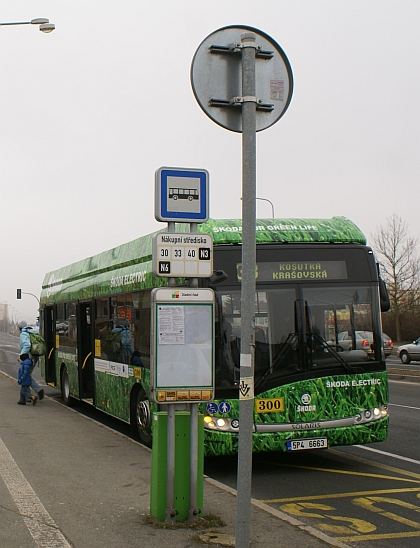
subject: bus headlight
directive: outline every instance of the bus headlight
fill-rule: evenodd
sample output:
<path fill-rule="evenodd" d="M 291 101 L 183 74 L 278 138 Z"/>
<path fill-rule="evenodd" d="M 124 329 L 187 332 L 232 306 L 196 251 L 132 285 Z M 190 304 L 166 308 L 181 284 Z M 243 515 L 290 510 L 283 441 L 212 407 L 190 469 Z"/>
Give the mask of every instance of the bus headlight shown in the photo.
<path fill-rule="evenodd" d="M 221 431 L 224 432 L 230 432 L 237 431 L 239 427 L 239 419 L 233 419 L 221 417 L 217 417 L 206 415 L 204 418 L 204 427 L 208 429 Z"/>
<path fill-rule="evenodd" d="M 354 416 L 354 424 L 363 424 L 369 422 L 378 420 L 383 418 L 388 415 L 388 408 L 386 404 L 382 406 L 378 406 L 374 408 L 362 410 Z"/>
<path fill-rule="evenodd" d="M 215 429 L 216 427 L 216 425 L 212 417 L 210 416 L 205 416 L 204 419 L 205 427 L 209 428 L 210 429 Z"/>

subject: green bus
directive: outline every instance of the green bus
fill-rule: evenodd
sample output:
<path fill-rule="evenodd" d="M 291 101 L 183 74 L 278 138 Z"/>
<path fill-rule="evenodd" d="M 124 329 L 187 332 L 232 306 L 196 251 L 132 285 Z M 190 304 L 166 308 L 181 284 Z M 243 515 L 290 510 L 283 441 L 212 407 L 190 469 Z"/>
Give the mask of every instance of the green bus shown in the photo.
<path fill-rule="evenodd" d="M 384 441 L 388 428 L 388 384 L 382 339 L 381 313 L 390 305 L 373 253 L 357 226 L 343 216 L 329 219 L 262 219 L 256 221 L 256 258 L 254 404 L 253 451 L 291 451 Z M 66 405 L 82 400 L 134 427 L 142 443 L 150 446 L 152 441 L 152 414 L 162 406 L 150 400 L 151 289 L 167 285 L 168 280 L 152 273 L 152 243 L 153 233 L 46 274 L 42 287 L 40 318 L 41 330 L 47 343 L 47 352 L 42 361 L 42 373 L 46 383 L 59 389 Z M 199 232 L 212 234 L 214 244 L 212 276 L 199 279 L 200 287 L 211 287 L 215 293 L 215 400 L 199 403 L 204 419 L 206 455 L 234 454 L 238 449 L 241 334 L 241 220 L 210 220 L 197 226 Z M 189 224 L 176 224 L 176 232 L 189 232 Z M 361 334 L 369 332 L 369 345 L 360 344 Z M 176 279 L 177 287 L 188 287 L 189 279 Z"/>

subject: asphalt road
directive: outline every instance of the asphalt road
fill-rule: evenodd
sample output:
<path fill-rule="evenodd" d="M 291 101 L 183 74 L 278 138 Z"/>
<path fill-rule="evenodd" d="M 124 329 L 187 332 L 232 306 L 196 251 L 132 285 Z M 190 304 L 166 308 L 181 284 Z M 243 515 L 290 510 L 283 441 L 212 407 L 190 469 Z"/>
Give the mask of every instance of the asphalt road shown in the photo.
<path fill-rule="evenodd" d="M 397 367 L 403 369 L 409 369 L 420 370 L 420 361 L 413 361 L 409 363 L 411 364 L 403 364 L 400 359 L 396 356 L 395 350 L 394 348 L 394 353 L 389 356 L 386 360 L 386 362 L 388 367 Z"/>

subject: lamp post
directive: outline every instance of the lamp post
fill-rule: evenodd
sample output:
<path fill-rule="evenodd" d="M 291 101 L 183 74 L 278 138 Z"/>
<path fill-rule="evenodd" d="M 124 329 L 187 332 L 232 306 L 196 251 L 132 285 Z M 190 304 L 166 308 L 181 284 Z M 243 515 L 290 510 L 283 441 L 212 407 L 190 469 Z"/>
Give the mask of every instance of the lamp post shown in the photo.
<path fill-rule="evenodd" d="M 264 198 L 256 197 L 256 200 L 268 201 L 266 202 L 270 203 L 272 211 L 272 218 L 276 217 L 275 216 L 274 211 L 274 206 L 272 202 L 268 199 Z M 242 196 L 240 199 L 242 200 Z"/>
<path fill-rule="evenodd" d="M 24 292 L 19 289 L 18 290 L 17 289 L 18 293 L 18 294 L 17 298 L 20 299 L 21 297 L 19 295 L 19 291 L 21 295 L 22 294 L 27 294 L 32 296 L 38 301 L 38 305 L 40 306 L 40 302 L 39 298 L 35 295 L 31 293 L 27 292 Z"/>
<path fill-rule="evenodd" d="M 0 304 L 0 328 L 2 333 L 6 333 L 7 331 L 6 327 L 8 322 L 8 303 L 5 301 L 1 301 Z"/>
<path fill-rule="evenodd" d="M 40 310 L 40 300 L 37 296 L 33 294 L 28 292 L 24 292 L 20 289 L 17 289 L 17 299 L 21 299 L 21 295 L 24 294 L 30 295 L 34 297 L 37 300 L 38 304 L 38 314 Z"/>
<path fill-rule="evenodd" d="M 49 22 L 49 19 L 43 18 L 37 18 L 30 21 L 12 22 L 0 22 L 0 26 L 24 25 L 30 24 L 35 25 L 39 25 L 39 30 L 44 33 L 48 33 L 52 32 L 55 28 L 54 24 Z"/>
<path fill-rule="evenodd" d="M 15 328 L 15 324 L 14 319 L 15 315 L 17 312 L 15 308 L 11 305 L 10 307 L 11 311 L 11 316 L 9 320 L 9 333 L 11 330 L 14 334 Z"/>
<path fill-rule="evenodd" d="M 28 25 L 38 25 L 41 32 L 46 33 L 51 33 L 55 28 L 55 24 L 49 22 L 49 19 L 45 18 L 37 18 L 29 21 L 4 22 L 0 22 L 0 26 L 5 26 Z M 33 296 L 37 299 L 39 305 L 39 299 L 34 294 L 28 293 Z M 20 298 L 20 296 L 17 297 Z"/>
<path fill-rule="evenodd" d="M 256 197 L 256 200 L 260 200 L 265 201 L 270 203 L 272 210 L 272 218 L 274 218 L 275 217 L 274 212 L 274 208 L 273 204 L 269 199 Z"/>

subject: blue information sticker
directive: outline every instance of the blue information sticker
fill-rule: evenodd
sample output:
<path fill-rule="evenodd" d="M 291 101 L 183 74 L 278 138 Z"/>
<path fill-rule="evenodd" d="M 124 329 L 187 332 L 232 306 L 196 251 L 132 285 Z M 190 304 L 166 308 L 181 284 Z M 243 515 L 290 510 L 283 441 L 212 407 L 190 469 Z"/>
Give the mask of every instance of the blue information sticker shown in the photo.
<path fill-rule="evenodd" d="M 210 414 L 212 415 L 218 412 L 218 406 L 215 402 L 211 402 L 206 405 L 206 411 Z"/>
<path fill-rule="evenodd" d="M 229 413 L 231 409 L 231 405 L 227 402 L 221 402 L 218 407 L 220 413 L 225 414 Z"/>

